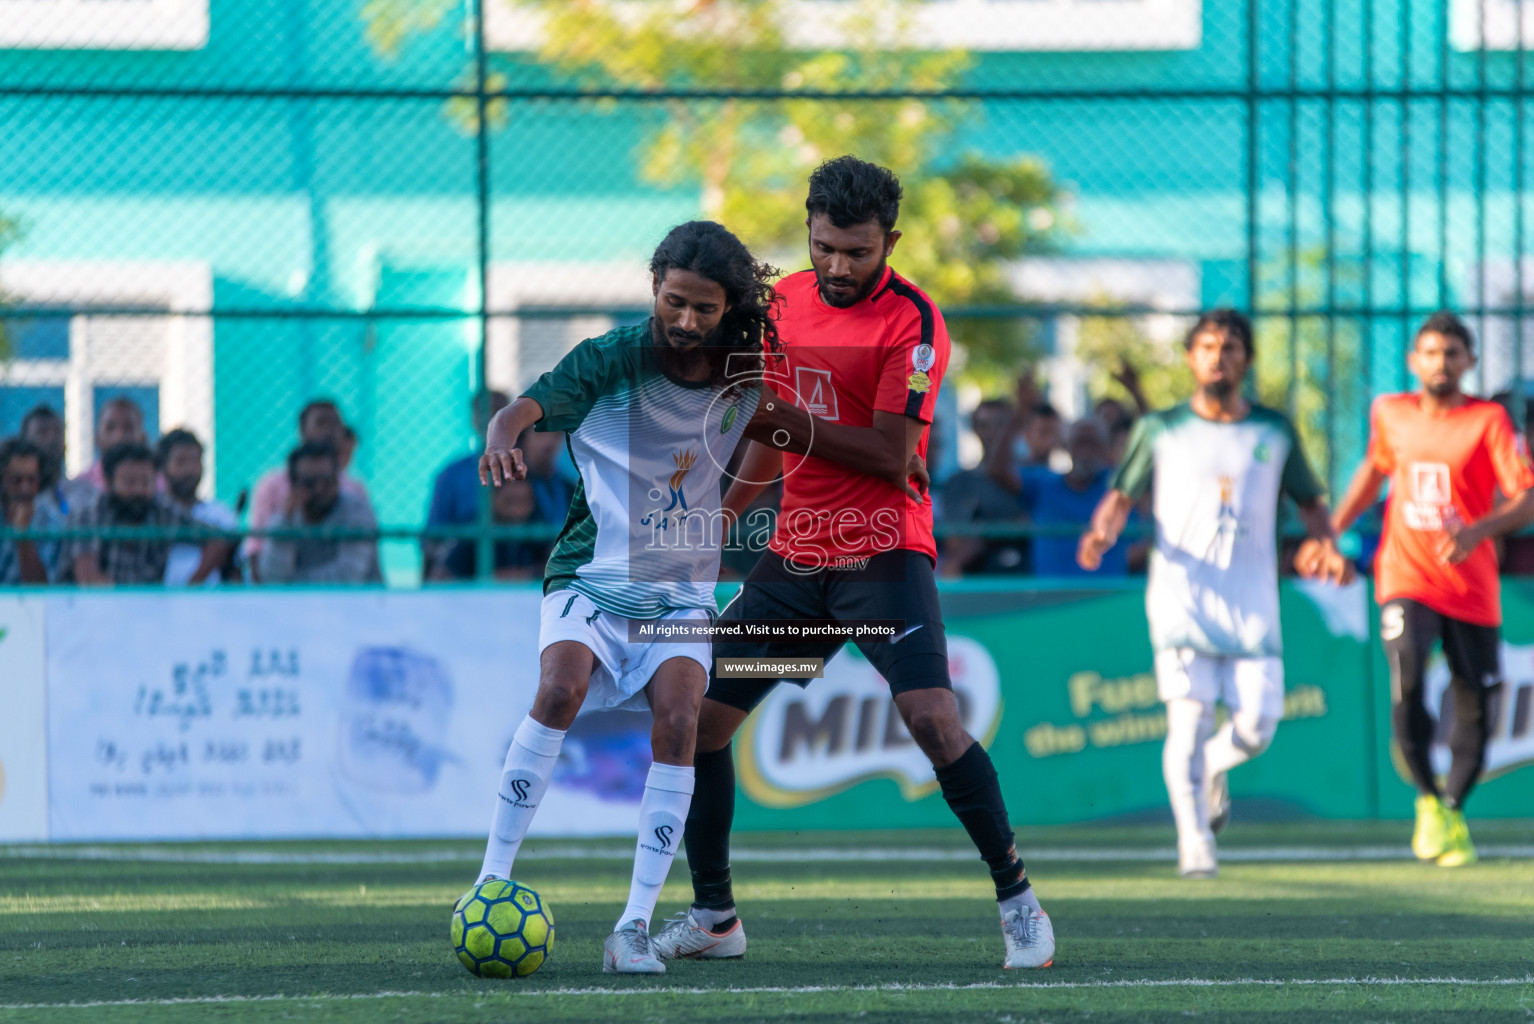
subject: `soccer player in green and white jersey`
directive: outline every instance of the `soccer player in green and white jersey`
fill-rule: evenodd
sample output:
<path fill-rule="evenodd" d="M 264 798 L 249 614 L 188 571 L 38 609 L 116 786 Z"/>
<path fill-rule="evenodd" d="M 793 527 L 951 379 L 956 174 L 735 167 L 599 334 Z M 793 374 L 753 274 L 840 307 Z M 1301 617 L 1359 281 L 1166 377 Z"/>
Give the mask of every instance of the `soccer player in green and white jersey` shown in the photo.
<path fill-rule="evenodd" d="M 1212 877 L 1218 872 L 1214 836 L 1229 819 L 1228 771 L 1266 750 L 1284 711 L 1276 540 L 1277 512 L 1281 493 L 1294 499 L 1309 537 L 1295 563 L 1302 576 L 1345 582 L 1352 578 L 1351 564 L 1337 551 L 1322 490 L 1305 459 L 1294 427 L 1282 413 L 1248 402 L 1240 388 L 1254 353 L 1250 321 L 1233 310 L 1215 310 L 1202 316 L 1185 339 L 1186 359 L 1197 388 L 1188 403 L 1143 416 L 1134 429 L 1124 461 L 1080 542 L 1077 562 L 1092 571 L 1120 536 L 1134 503 L 1154 486 L 1155 542 L 1149 572 L 1147 603 L 1159 696 L 1166 702 L 1168 726 L 1162 766 L 1178 833 L 1179 869 L 1183 877 Z M 1214 733 L 1215 703 L 1223 698 L 1231 717 Z"/>
<path fill-rule="evenodd" d="M 769 267 L 756 263 L 744 245 L 718 224 L 697 220 L 672 229 L 650 260 L 655 303 L 650 321 L 584 341 L 491 421 L 480 479 L 496 485 L 525 477 L 526 465 L 514 441 L 526 428 L 565 432 L 581 479 L 546 570 L 540 629 L 540 683 L 531 711 L 517 729 L 503 768 L 492 826 L 479 878 L 509 878 L 513 861 L 550 781 L 566 731 L 582 708 L 651 707 L 653 762 L 640 805 L 640 826 L 629 900 L 604 948 L 603 970 L 609 973 L 665 973 L 649 946 L 648 925 L 683 831 L 694 786 L 693 758 L 698 713 L 709 678 L 712 646 L 706 632 L 694 641 L 660 642 L 641 639 L 644 622 L 707 626 L 717 612 L 714 595 L 722 536 L 721 477 L 743 436 L 794 453 L 814 449 L 823 458 L 844 458 L 847 427 L 820 421 L 761 387 L 766 354 L 778 351 Z M 917 495 L 908 478 L 926 484 L 922 465 L 902 460 L 860 468 Z"/>

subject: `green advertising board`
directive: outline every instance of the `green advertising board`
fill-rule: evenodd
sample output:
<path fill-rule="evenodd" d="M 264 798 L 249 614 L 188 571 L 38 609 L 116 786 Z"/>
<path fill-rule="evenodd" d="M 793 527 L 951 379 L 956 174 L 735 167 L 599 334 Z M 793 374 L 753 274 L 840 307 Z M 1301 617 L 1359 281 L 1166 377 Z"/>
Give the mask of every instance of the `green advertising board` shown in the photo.
<path fill-rule="evenodd" d="M 1141 583 L 1090 590 L 966 582 L 942 588 L 952 674 L 966 725 L 990 749 L 1015 821 L 1043 825 L 1098 820 L 1170 820 L 1160 766 L 1165 717 L 1156 693 Z M 1257 817 L 1404 818 L 1410 816 L 1413 792 L 1394 762 L 1390 740 L 1388 676 L 1377 638 L 1377 618 L 1366 584 L 1344 589 L 1288 581 L 1282 587 L 1287 715 L 1267 753 L 1231 773 L 1231 791 L 1245 814 Z M 745 829 L 947 827 L 953 820 L 936 789 L 930 766 L 906 734 L 881 679 L 854 649 L 848 648 L 808 688 L 780 685 L 749 720 L 735 744 L 740 792 L 736 826 Z M 1504 687 L 1488 761 L 1488 777 L 1473 798 L 1472 813 L 1484 817 L 1534 814 L 1534 744 L 1534 584 L 1508 583 Z M 1448 679 L 1439 658 L 1428 686 L 1435 696 Z M 1434 754 L 1447 766 L 1447 749 L 1440 744 Z"/>

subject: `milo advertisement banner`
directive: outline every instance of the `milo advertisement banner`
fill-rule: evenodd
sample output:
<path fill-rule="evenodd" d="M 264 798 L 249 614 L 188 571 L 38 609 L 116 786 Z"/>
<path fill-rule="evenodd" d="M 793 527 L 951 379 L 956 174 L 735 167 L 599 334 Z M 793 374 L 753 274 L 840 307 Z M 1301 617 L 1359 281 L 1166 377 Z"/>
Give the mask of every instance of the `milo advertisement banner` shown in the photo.
<path fill-rule="evenodd" d="M 1095 820 L 1170 820 L 1160 764 L 1166 722 L 1153 677 L 1142 581 L 1087 591 L 964 582 L 946 585 L 942 591 L 954 689 L 966 727 L 989 749 L 1017 823 L 1058 824 Z M 1410 817 L 1412 791 L 1393 763 L 1389 726 L 1389 683 L 1378 647 L 1376 611 L 1365 583 L 1343 588 L 1289 581 L 1282 588 L 1287 715 L 1267 753 L 1231 773 L 1230 786 L 1244 813 L 1264 817 Z M 747 722 L 736 742 L 739 828 L 948 827 L 953 823 L 926 760 L 904 729 L 884 682 L 854 648 L 827 662 L 824 676 L 805 689 L 781 684 Z M 1529 814 L 1531 771 L 1511 777 L 1534 762 L 1534 588 L 1507 587 L 1508 623 L 1503 686 L 1485 780 L 1473 799 L 1479 816 Z M 1439 658 L 1431 684 L 1435 712 L 1448 679 Z M 1439 768 L 1447 769 L 1448 754 L 1440 729 Z"/>

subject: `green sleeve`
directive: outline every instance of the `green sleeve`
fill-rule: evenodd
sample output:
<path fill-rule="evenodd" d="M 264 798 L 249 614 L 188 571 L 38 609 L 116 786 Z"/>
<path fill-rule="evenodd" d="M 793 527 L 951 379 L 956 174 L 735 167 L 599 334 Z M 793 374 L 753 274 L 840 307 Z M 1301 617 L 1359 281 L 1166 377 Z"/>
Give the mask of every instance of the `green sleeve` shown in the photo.
<path fill-rule="evenodd" d="M 1149 490 L 1153 478 L 1155 441 L 1161 432 L 1162 420 L 1160 415 L 1152 413 L 1140 417 L 1133 426 L 1124 461 L 1115 474 L 1110 485 L 1111 489 L 1120 491 L 1133 499 L 1139 499 Z"/>
<path fill-rule="evenodd" d="M 600 396 L 612 389 L 623 373 L 623 347 L 607 338 L 585 339 L 561 359 L 552 370 L 545 372 L 521 396 L 535 399 L 545 414 L 534 428 L 540 431 L 573 431 L 580 425 Z"/>
<path fill-rule="evenodd" d="M 1325 490 L 1317 479 L 1306 457 L 1297 432 L 1292 423 L 1286 419 L 1282 422 L 1289 441 L 1289 450 L 1281 476 L 1281 489 L 1303 507 L 1324 497 Z"/>

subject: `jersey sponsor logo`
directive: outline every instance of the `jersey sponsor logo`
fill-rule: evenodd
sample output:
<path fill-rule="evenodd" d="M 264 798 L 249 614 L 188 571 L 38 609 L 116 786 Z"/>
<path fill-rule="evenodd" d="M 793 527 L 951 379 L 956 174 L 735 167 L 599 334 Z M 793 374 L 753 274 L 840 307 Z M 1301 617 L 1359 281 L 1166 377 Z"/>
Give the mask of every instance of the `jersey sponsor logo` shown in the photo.
<path fill-rule="evenodd" d="M 888 685 L 870 663 L 843 650 L 826 664 L 824 677 L 803 688 L 778 685 L 740 732 L 740 779 L 745 792 L 760 805 L 784 808 L 809 804 L 873 778 L 894 779 L 905 801 L 915 801 L 937 790 L 930 761 L 912 739 L 891 696 Z M 1001 717 L 1000 673 L 989 651 L 977 640 L 948 634 L 949 669 L 963 727 L 988 747 L 995 736 Z"/>
<path fill-rule="evenodd" d="M 1403 519 L 1411 529 L 1422 531 L 1438 531 L 1444 528 L 1447 510 L 1452 506 L 1450 468 L 1444 463 L 1414 462 L 1407 467 L 1407 499 L 1402 505 Z"/>
<path fill-rule="evenodd" d="M 1225 540 L 1232 541 L 1244 533 L 1239 517 L 1234 505 L 1235 478 L 1227 474 L 1217 477 L 1217 485 L 1219 500 L 1217 519 L 1218 535 Z"/>
<path fill-rule="evenodd" d="M 933 346 L 927 343 L 921 343 L 913 350 L 912 359 L 914 370 L 921 373 L 931 369 L 935 364 L 936 358 Z"/>
<path fill-rule="evenodd" d="M 812 415 L 835 421 L 839 418 L 837 398 L 830 371 L 800 366 L 796 368 L 795 382 L 799 397 L 807 411 Z"/>
<path fill-rule="evenodd" d="M 1502 683 L 1502 692 L 1489 701 L 1490 722 L 1482 780 L 1534 764 L 1534 645 L 1519 645 L 1503 642 L 1500 647 L 1501 677 L 1491 676 L 1482 682 L 1486 687 Z M 1453 698 L 1450 685 L 1450 670 L 1440 654 L 1429 668 L 1425 682 L 1424 701 L 1435 721 L 1434 738 L 1429 755 L 1436 774 L 1446 775 L 1452 760 L 1449 730 L 1440 727 L 1446 713 L 1452 716 Z"/>
<path fill-rule="evenodd" d="M 697 463 L 697 454 L 690 449 L 684 452 L 673 452 L 672 457 L 674 469 L 669 478 L 668 483 L 670 502 L 665 508 L 651 511 L 641 519 L 641 526 L 653 526 L 658 530 L 665 530 L 669 528 L 671 520 L 669 513 L 677 512 L 676 520 L 680 521 L 689 510 L 684 488 L 685 478 Z M 658 488 L 650 492 L 657 501 L 663 496 Z"/>
<path fill-rule="evenodd" d="M 930 389 L 931 385 L 931 381 L 928 375 L 922 371 L 918 371 L 911 374 L 908 379 L 908 387 L 910 391 L 919 394 L 926 394 Z"/>

